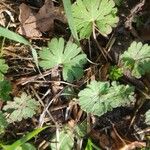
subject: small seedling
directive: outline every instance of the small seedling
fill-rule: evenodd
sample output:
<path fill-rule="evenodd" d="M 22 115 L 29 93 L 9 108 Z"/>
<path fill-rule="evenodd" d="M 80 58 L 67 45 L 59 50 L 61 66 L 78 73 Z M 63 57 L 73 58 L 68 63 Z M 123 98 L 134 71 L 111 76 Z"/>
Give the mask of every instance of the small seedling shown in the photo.
<path fill-rule="evenodd" d="M 113 81 L 117 80 L 123 76 L 123 69 L 116 66 L 111 66 L 110 68 L 109 75 L 109 79 L 113 80 Z"/>

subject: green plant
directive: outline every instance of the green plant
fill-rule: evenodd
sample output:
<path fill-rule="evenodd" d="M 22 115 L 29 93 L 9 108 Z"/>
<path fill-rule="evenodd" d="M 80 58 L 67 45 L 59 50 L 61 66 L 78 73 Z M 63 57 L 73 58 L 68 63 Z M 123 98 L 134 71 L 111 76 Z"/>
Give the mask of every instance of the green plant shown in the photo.
<path fill-rule="evenodd" d="M 33 48 L 29 41 L 25 39 L 25 38 L 14 32 L 9 30 L 9 29 L 1 27 L 0 28 L 0 38 L 1 36 L 14 41 L 21 43 L 25 45 L 26 45 L 30 46 L 32 53 L 33 58 L 36 65 L 39 71 L 38 61 L 38 58 L 36 50 Z M 1 61 L 0 64 L 1 65 Z M 0 67 L 1 69 L 1 66 Z M 0 71 L 1 73 L 1 70 Z M 1 74 L 0 75 L 1 77 Z"/>
<path fill-rule="evenodd" d="M 36 150 L 36 149 L 32 144 L 28 143 L 26 143 L 22 144 L 22 145 L 17 147 L 15 150 Z"/>
<path fill-rule="evenodd" d="M 7 103 L 3 108 L 4 112 L 5 110 L 7 115 L 8 111 L 10 114 L 7 119 L 7 120 L 9 123 L 17 121 L 21 121 L 23 119 L 31 118 L 36 112 L 36 111 L 38 108 L 39 104 L 36 100 L 31 98 L 31 96 L 29 96 L 25 93 L 22 93 L 20 97 L 16 97 L 15 96 L 14 101 L 7 101 Z"/>
<path fill-rule="evenodd" d="M 113 80 L 117 80 L 121 77 L 123 76 L 123 69 L 121 68 L 116 67 L 118 66 L 111 66 L 110 68 L 109 75 L 109 79 Z"/>
<path fill-rule="evenodd" d="M 64 9 L 66 14 L 69 26 L 69 27 L 74 38 L 78 41 L 79 41 L 78 36 L 76 29 L 76 28 L 73 18 L 71 7 L 71 1 L 69 0 L 63 0 Z"/>
<path fill-rule="evenodd" d="M 115 27 L 117 24 L 118 20 L 119 20 L 117 16 L 116 17 L 117 8 L 115 8 L 115 3 L 112 1 L 114 0 L 77 0 L 72 6 L 73 15 L 75 24 L 76 24 L 76 28 L 79 33 L 81 39 L 88 38 L 89 38 L 93 30 L 97 29 L 103 36 L 107 36 L 112 31 L 112 27 Z"/>
<path fill-rule="evenodd" d="M 85 150 L 102 150 L 94 144 L 90 138 L 89 137 Z"/>
<path fill-rule="evenodd" d="M 8 68 L 9 68 L 7 64 L 6 65 L 5 60 L 0 58 L 0 81 L 3 81 L 4 79 L 4 74 L 7 73 Z"/>
<path fill-rule="evenodd" d="M 130 85 L 120 85 L 117 83 L 115 81 L 110 84 L 109 82 L 103 82 L 91 81 L 91 83 L 87 85 L 87 87 L 79 92 L 78 97 L 79 95 L 79 99 L 78 101 L 81 108 L 88 113 L 92 113 L 92 114 L 100 116 L 107 112 L 112 110 L 112 109 L 120 106 L 124 106 L 134 101 L 133 92 L 134 92 L 134 88 L 129 86 Z"/>
<path fill-rule="evenodd" d="M 136 41 L 132 42 L 130 46 L 127 51 L 124 52 L 120 57 L 122 61 L 123 65 L 123 67 L 131 70 L 131 74 L 137 78 L 139 78 L 146 73 L 149 73 L 150 71 L 150 46 L 148 44 L 144 44 L 144 45 L 140 42 L 134 42 Z"/>
<path fill-rule="evenodd" d="M 123 2 L 123 0 L 114 0 L 115 4 L 118 6 L 120 6 Z"/>
<path fill-rule="evenodd" d="M 10 82 L 6 80 L 2 80 L 4 81 L 0 81 L 0 100 L 2 101 L 6 101 L 10 99 L 10 96 L 9 95 L 12 89 Z"/>
<path fill-rule="evenodd" d="M 79 138 L 83 138 L 87 133 L 88 129 L 88 123 L 86 119 L 84 121 L 79 124 L 75 126 L 75 132 Z"/>
<path fill-rule="evenodd" d="M 50 145 L 51 149 L 52 150 L 58 150 L 56 149 L 65 150 L 71 150 L 73 148 L 74 142 L 74 135 L 72 131 L 68 126 L 64 126 L 58 134 L 59 134 L 59 137 L 56 136 L 58 135 L 54 135 L 53 139 L 52 140 Z"/>
<path fill-rule="evenodd" d="M 4 116 L 1 110 L 0 113 L 0 134 L 4 133 L 4 131 L 8 124 L 5 117 Z"/>
<path fill-rule="evenodd" d="M 0 38 L 1 36 L 9 39 L 17 42 L 22 43 L 26 45 L 30 45 L 30 43 L 24 38 L 18 34 L 14 33 L 16 32 L 10 31 L 10 30 L 6 28 L 0 27 Z"/>
<path fill-rule="evenodd" d="M 65 47 L 64 44 L 64 40 L 63 38 L 59 38 L 59 39 L 54 38 L 48 43 L 48 47 L 43 48 L 39 53 L 41 60 L 39 63 L 41 67 L 45 69 L 49 69 L 55 67 L 55 66 L 62 67 L 63 69 L 62 73 L 63 75 L 63 79 L 71 82 L 72 81 L 75 79 L 80 79 L 83 75 L 83 66 L 86 62 L 86 55 L 84 54 L 80 54 L 82 49 L 75 44 L 69 41 L 69 43 L 68 41 Z"/>
<path fill-rule="evenodd" d="M 28 143 L 25 143 L 34 137 L 48 127 L 44 127 L 42 128 L 38 128 L 31 132 L 30 132 L 24 136 L 20 139 L 14 142 L 13 144 L 9 145 L 5 145 L 1 144 L 0 146 L 4 149 L 2 150 L 31 150 L 29 149 L 34 150 L 35 150 L 34 146 Z"/>
<path fill-rule="evenodd" d="M 146 124 L 150 125 L 150 110 L 148 110 L 145 114 L 145 120 Z"/>

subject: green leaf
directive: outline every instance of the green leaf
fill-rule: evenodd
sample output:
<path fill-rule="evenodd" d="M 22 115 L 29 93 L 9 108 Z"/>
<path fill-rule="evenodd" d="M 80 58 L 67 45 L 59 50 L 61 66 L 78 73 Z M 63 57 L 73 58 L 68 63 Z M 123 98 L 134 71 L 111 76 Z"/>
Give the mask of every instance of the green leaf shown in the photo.
<path fill-rule="evenodd" d="M 6 80 L 2 80 L 4 81 L 0 81 L 0 100 L 5 101 L 9 100 L 10 98 L 10 96 L 9 95 L 12 89 L 10 82 Z"/>
<path fill-rule="evenodd" d="M 36 100 L 31 98 L 31 96 L 29 96 L 25 93 L 22 93 L 20 97 L 16 97 L 15 96 L 14 101 L 7 101 L 7 103 L 3 108 L 3 110 L 11 112 L 10 113 L 10 114 L 8 118 L 7 119 L 7 120 L 9 123 L 17 121 L 21 121 L 23 119 L 32 118 L 33 115 L 36 114 L 36 110 L 38 109 L 39 104 Z"/>
<path fill-rule="evenodd" d="M 10 145 L 2 145 L 3 149 L 6 150 L 18 150 L 16 149 L 22 150 L 26 150 L 24 149 L 18 149 L 21 148 L 23 147 L 21 146 L 25 147 L 26 146 L 27 148 L 27 144 L 29 148 L 29 144 L 25 143 L 34 137 L 48 127 L 44 127 L 42 128 L 38 128 L 31 132 L 26 135 L 12 144 Z"/>
<path fill-rule="evenodd" d="M 114 0 L 115 4 L 118 6 L 120 6 L 123 2 L 123 0 Z"/>
<path fill-rule="evenodd" d="M 78 0 L 73 4 L 72 9 L 73 13 L 74 21 L 76 25 L 76 28 L 79 33 L 81 39 L 85 38 L 89 38 L 94 28 L 96 27 L 103 36 L 105 36 L 112 32 L 112 27 L 116 27 L 118 20 L 119 20 L 117 16 L 116 17 L 117 8 L 115 8 L 115 2 L 114 4 L 113 0 Z"/>
<path fill-rule="evenodd" d="M 1 110 L 0 113 L 0 134 L 2 134 L 7 126 L 8 124 L 5 117 L 4 116 Z"/>
<path fill-rule="evenodd" d="M 79 95 L 79 99 L 78 101 L 81 108 L 88 113 L 92 113 L 92 114 L 100 116 L 109 111 L 112 111 L 112 109 L 117 107 L 124 106 L 131 103 L 134 99 L 133 95 L 133 91 L 134 91 L 133 87 L 129 87 L 129 85 L 120 85 L 115 82 L 114 80 L 110 86 L 109 82 L 102 82 L 92 81 L 86 88 L 79 92 L 78 97 Z"/>
<path fill-rule="evenodd" d="M 75 79 L 80 79 L 83 75 L 83 64 L 87 63 L 86 62 L 86 55 L 84 54 L 80 54 L 81 50 L 82 49 L 75 44 L 69 41 L 70 42 L 67 42 L 66 46 L 63 38 L 58 38 L 60 39 L 53 38 L 49 44 L 48 42 L 48 47 L 42 49 L 44 50 L 40 51 L 39 55 L 41 59 L 41 60 L 39 63 L 40 66 L 45 69 L 49 69 L 54 67 L 56 66 L 60 66 L 64 69 L 62 69 L 63 79 L 71 82 Z"/>
<path fill-rule="evenodd" d="M 36 50 L 32 47 L 29 41 L 27 40 L 22 36 L 21 36 L 18 34 L 14 32 L 9 30 L 9 29 L 1 27 L 0 28 L 0 38 L 1 36 L 14 41 L 25 44 L 25 45 L 29 45 L 31 49 L 33 57 L 33 58 L 38 69 L 39 69 L 38 63 L 37 54 Z M 0 74 L 0 81 L 1 79 L 1 72 Z M 1 61 L 0 64 L 1 65 Z M 0 67 L 1 69 L 1 66 Z"/>
<path fill-rule="evenodd" d="M 4 79 L 4 74 L 7 73 L 8 68 L 9 68 L 7 64 L 6 65 L 5 60 L 0 58 L 0 81 L 3 81 Z"/>
<path fill-rule="evenodd" d="M 63 127 L 59 134 L 59 138 L 57 140 L 56 135 L 54 136 L 52 140 L 50 145 L 51 149 L 52 150 L 57 150 L 57 148 L 61 150 L 71 150 L 73 148 L 74 142 L 74 135 L 72 131 L 69 127 L 65 126 L 64 129 Z"/>
<path fill-rule="evenodd" d="M 88 138 L 88 140 L 85 150 L 102 150 L 94 144 L 90 138 Z"/>
<path fill-rule="evenodd" d="M 144 45 L 140 42 L 138 42 L 138 43 L 134 41 L 135 42 L 132 42 L 130 46 L 127 51 L 126 51 L 121 55 L 121 59 L 125 68 L 129 68 L 131 71 L 132 75 L 136 77 L 137 78 L 139 78 L 146 73 L 149 73 L 150 71 L 150 46 L 148 44 L 144 44 Z"/>
<path fill-rule="evenodd" d="M 36 148 L 32 145 L 30 143 L 26 143 L 22 145 L 17 147 L 15 150 L 36 150 Z"/>
<path fill-rule="evenodd" d="M 30 45 L 30 43 L 24 38 L 18 34 L 14 33 L 16 32 L 10 31 L 10 30 L 6 28 L 0 27 L 0 36 L 4 37 L 17 42 L 22 43 L 26 45 Z"/>
<path fill-rule="evenodd" d="M 72 34 L 74 38 L 78 41 L 79 41 L 76 29 L 75 23 L 74 22 L 72 13 L 71 4 L 70 0 L 63 0 L 64 9 L 66 14 L 69 26 Z"/>
<path fill-rule="evenodd" d="M 118 66 L 111 66 L 110 69 L 109 75 L 109 79 L 113 80 L 117 80 L 121 77 L 123 76 L 123 69 L 121 68 L 116 67 Z"/>
<path fill-rule="evenodd" d="M 148 125 L 150 125 L 150 110 L 148 110 L 145 114 L 145 123 Z"/>
<path fill-rule="evenodd" d="M 75 126 L 75 131 L 80 138 L 83 138 L 87 133 L 88 125 L 87 120 L 84 120 L 83 122 L 78 125 Z"/>

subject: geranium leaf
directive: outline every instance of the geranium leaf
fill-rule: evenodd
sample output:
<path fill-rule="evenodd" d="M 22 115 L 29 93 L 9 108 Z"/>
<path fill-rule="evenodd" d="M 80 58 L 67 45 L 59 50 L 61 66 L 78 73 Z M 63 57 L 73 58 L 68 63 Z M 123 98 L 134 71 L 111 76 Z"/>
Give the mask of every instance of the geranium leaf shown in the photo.
<path fill-rule="evenodd" d="M 7 126 L 8 124 L 5 117 L 4 116 L 1 110 L 0 113 L 0 134 L 2 134 Z"/>
<path fill-rule="evenodd" d="M 146 124 L 150 125 L 150 110 L 148 110 L 145 114 L 145 120 Z"/>
<path fill-rule="evenodd" d="M 140 42 L 138 42 L 138 43 L 134 41 L 135 42 L 132 42 L 130 46 L 127 51 L 126 51 L 121 55 L 121 59 L 123 63 L 123 65 L 125 68 L 129 68 L 131 71 L 132 75 L 136 77 L 137 78 L 139 78 L 146 73 L 149 73 L 150 71 L 150 46 L 148 44 L 144 44 L 144 45 Z"/>
<path fill-rule="evenodd" d="M 8 66 L 5 62 L 5 60 L 0 58 L 0 81 L 4 80 L 4 74 L 8 72 L 7 71 L 9 67 Z"/>
<path fill-rule="evenodd" d="M 112 32 L 112 27 L 115 27 L 119 19 L 118 18 L 116 15 L 117 10 L 115 7 L 115 3 L 112 1 L 114 0 L 77 0 L 73 5 L 72 7 L 73 15 L 77 30 L 79 33 L 81 39 L 85 38 L 89 38 L 92 32 L 93 28 L 95 28 L 96 27 L 102 35 L 106 36 L 107 35 Z"/>
<path fill-rule="evenodd" d="M 78 101 L 81 108 L 88 113 L 92 113 L 92 114 L 100 116 L 109 111 L 112 111 L 112 109 L 117 107 L 126 105 L 133 101 L 134 100 L 133 93 L 134 90 L 133 87 L 129 87 L 128 85 L 120 85 L 115 82 L 112 82 L 112 83 L 110 86 L 109 82 L 102 82 L 92 81 L 86 88 L 79 92 L 78 97 L 79 95 L 79 99 Z"/>
<path fill-rule="evenodd" d="M 29 96 L 25 93 L 22 93 L 20 97 L 16 97 L 15 96 L 14 101 L 7 101 L 7 103 L 3 108 L 4 111 L 9 111 L 10 113 L 9 118 L 8 116 L 7 121 L 11 123 L 11 122 L 20 121 L 23 119 L 31 118 L 36 112 L 36 111 L 38 108 L 39 104 L 36 100 L 31 98 L 31 96 Z"/>
<path fill-rule="evenodd" d="M 4 81 L 0 81 L 0 100 L 5 101 L 9 100 L 10 98 L 9 93 L 10 95 L 11 90 L 12 90 L 10 82 L 6 80 L 2 80 Z"/>
<path fill-rule="evenodd" d="M 54 136 L 50 145 L 51 149 L 52 150 L 56 150 L 59 145 L 59 148 L 57 149 L 64 150 L 71 150 L 73 148 L 74 142 L 74 135 L 72 131 L 73 130 L 66 126 L 64 127 L 63 127 L 59 133 L 59 139 L 56 138 L 56 135 Z"/>
<path fill-rule="evenodd" d="M 61 66 L 63 71 L 63 79 L 71 82 L 75 79 L 79 79 L 82 77 L 83 73 L 83 66 L 86 62 L 86 55 L 84 54 L 80 54 L 82 49 L 75 44 L 69 41 L 65 46 L 64 42 L 65 43 L 63 38 L 59 38 L 59 39 L 54 38 L 48 43 L 48 47 L 41 50 L 39 54 L 41 59 L 40 63 L 39 63 L 41 67 L 45 69 L 49 69 L 54 67 L 57 66 Z"/>

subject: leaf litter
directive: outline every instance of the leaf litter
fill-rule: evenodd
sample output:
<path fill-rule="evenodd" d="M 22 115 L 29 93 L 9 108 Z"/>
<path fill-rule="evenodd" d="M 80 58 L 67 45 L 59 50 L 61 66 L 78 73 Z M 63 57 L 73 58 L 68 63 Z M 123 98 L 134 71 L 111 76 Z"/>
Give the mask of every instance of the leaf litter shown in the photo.
<path fill-rule="evenodd" d="M 109 72 L 109 67 L 104 67 L 107 65 L 112 65 L 112 62 L 103 62 L 103 59 L 99 59 L 98 63 L 102 63 L 102 65 L 97 64 L 97 66 L 89 64 L 86 67 L 88 68 L 84 72 L 84 77 L 79 81 L 71 83 L 62 81 L 62 74 L 59 72 L 60 68 L 58 65 L 57 67 L 46 71 L 42 70 L 42 74 L 37 73 L 32 62 L 29 50 L 26 48 L 20 48 L 19 50 L 15 47 L 19 46 L 14 44 L 14 50 L 16 54 L 19 58 L 13 56 L 6 53 L 5 54 L 8 61 L 10 67 L 10 71 L 6 77 L 11 80 L 13 84 L 17 89 L 17 94 L 12 96 L 17 96 L 24 91 L 35 98 L 42 101 L 45 107 L 50 106 L 48 110 L 50 114 L 46 114 L 42 121 L 47 125 L 54 125 L 51 120 L 61 124 L 58 128 L 55 125 L 57 133 L 55 134 L 54 128 L 50 129 L 47 133 L 44 133 L 44 137 L 48 136 L 52 133 L 57 136 L 63 134 L 68 135 L 64 131 L 64 126 L 69 124 L 70 120 L 76 122 L 68 130 L 74 131 L 75 124 L 80 124 L 86 118 L 86 125 L 90 124 L 86 130 L 85 137 L 86 138 L 90 136 L 93 142 L 98 141 L 98 145 L 101 149 L 124 150 L 128 150 L 147 146 L 146 143 L 132 137 L 133 130 L 132 128 L 130 133 L 126 136 L 125 134 L 130 123 L 131 117 L 135 113 L 129 111 L 128 108 L 125 108 L 125 115 L 121 108 L 116 109 L 113 111 L 103 116 L 104 120 L 101 118 L 97 122 L 97 118 L 93 115 L 86 114 L 81 110 L 76 102 L 76 98 L 73 99 L 70 95 L 65 95 L 65 91 L 63 94 L 63 89 L 68 87 L 71 92 L 71 87 L 77 87 L 73 93 L 75 96 L 79 92 L 79 88 L 83 88 L 85 83 L 89 80 L 96 79 L 101 76 L 100 80 L 107 81 Z M 26 37 L 31 39 L 42 38 L 39 40 L 35 41 L 36 44 L 41 42 L 40 46 L 45 46 L 44 36 L 46 32 L 56 34 L 54 29 L 55 25 L 53 21 L 58 20 L 61 22 L 66 23 L 66 19 L 60 7 L 54 6 L 54 2 L 49 0 L 45 0 L 44 5 L 40 8 L 35 8 L 23 3 L 19 7 L 20 12 L 19 17 L 20 24 L 17 30 L 18 32 Z M 12 139 L 12 134 L 19 138 L 17 134 L 26 132 L 29 128 L 29 127 L 33 128 L 38 126 L 38 121 L 37 117 L 39 114 L 38 112 L 35 117 L 30 120 L 24 120 L 20 123 L 11 125 L 11 128 L 16 129 L 11 131 L 10 135 L 6 135 L 8 139 Z M 126 43 L 130 43 L 134 38 L 129 35 L 130 38 L 126 38 L 126 35 L 131 34 L 124 29 L 123 28 L 124 35 L 121 31 L 120 35 L 120 26 L 114 35 L 117 39 L 114 45 L 120 50 L 125 48 L 120 48 L 123 44 L 127 47 Z M 80 42 L 84 51 L 88 46 L 92 49 L 91 57 L 92 61 L 97 60 L 97 57 L 99 57 L 99 53 L 96 48 L 91 37 L 89 46 L 84 40 Z M 51 139 L 43 138 L 43 136 L 39 136 L 39 141 L 35 139 L 35 143 L 40 145 L 40 149 L 44 149 L 49 148 L 48 143 L 51 142 Z M 97 41 L 105 47 L 105 44 L 108 40 L 103 37 L 98 37 Z M 69 34 L 67 35 L 63 34 L 64 39 L 68 40 Z M 120 40 L 118 35 L 124 36 L 124 41 Z M 139 122 L 141 119 L 137 119 L 134 124 L 140 124 Z M 110 123 L 112 120 L 115 125 L 113 129 Z M 125 145 L 120 139 L 119 135 L 126 143 Z M 27 64 L 33 65 L 33 68 L 29 68 Z M 114 53 L 114 46 L 112 46 L 111 52 Z M 42 107 L 44 108 L 37 110 L 40 112 L 46 108 Z M 95 133 L 96 137 L 92 138 L 92 134 Z M 127 80 L 122 81 L 123 83 L 129 82 Z M 99 129 L 94 132 L 94 127 Z M 132 103 L 130 108 L 134 109 Z M 90 134 L 88 134 L 87 130 L 90 130 Z M 74 137 L 76 141 L 79 138 Z M 124 136 L 128 138 L 124 140 Z M 106 70 L 104 72 L 102 67 Z M 54 89 L 57 84 L 56 90 Z M 62 90 L 61 94 L 58 93 Z M 1 109 L 2 109 L 4 104 L 3 103 Z M 63 30 L 67 30 L 65 27 Z M 120 45 L 116 45 L 120 42 Z M 141 118 L 140 114 L 138 118 Z M 57 143 L 57 139 L 54 141 Z M 79 146 L 77 143 L 75 146 Z M 22 2 L 27 2 L 26 0 Z M 102 126 L 97 126 L 100 124 Z M 114 131 L 115 128 L 117 132 Z M 140 80 L 142 83 L 144 82 Z M 44 144 L 43 143 L 49 141 Z"/>
<path fill-rule="evenodd" d="M 63 12 L 59 7 L 55 7 L 52 1 L 50 0 L 46 0 L 44 4 L 39 10 L 36 14 L 36 11 L 32 9 L 27 5 L 23 3 L 19 6 L 20 13 L 19 16 L 19 20 L 21 24 L 18 29 L 18 33 L 19 33 L 22 35 L 24 35 L 29 38 L 38 38 L 42 36 L 42 33 L 44 33 L 48 31 L 51 32 L 53 32 L 54 28 L 54 20 L 56 19 L 61 21 L 65 23 L 66 21 L 66 19 Z"/>

